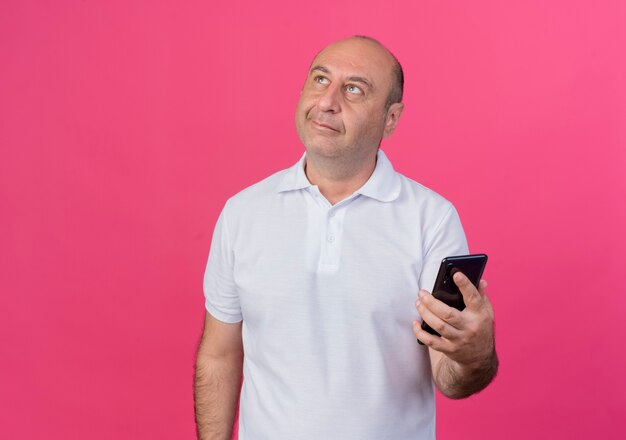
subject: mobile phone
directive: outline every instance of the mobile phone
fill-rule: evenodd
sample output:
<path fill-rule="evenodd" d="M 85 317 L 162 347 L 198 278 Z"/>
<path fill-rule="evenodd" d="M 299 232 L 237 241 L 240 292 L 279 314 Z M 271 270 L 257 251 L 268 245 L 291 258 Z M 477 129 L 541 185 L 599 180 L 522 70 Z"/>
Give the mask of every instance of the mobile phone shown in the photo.
<path fill-rule="evenodd" d="M 453 277 L 456 272 L 461 272 L 478 288 L 479 283 L 488 259 L 487 254 L 474 254 L 470 255 L 456 256 L 447 257 L 442 260 L 436 280 L 432 292 L 433 296 L 446 304 L 459 310 L 463 310 L 465 306 L 461 292 L 454 282 Z M 421 328 L 433 335 L 440 336 L 439 333 L 434 330 L 423 320 Z M 419 343 L 423 345 L 422 342 L 418 340 Z"/>

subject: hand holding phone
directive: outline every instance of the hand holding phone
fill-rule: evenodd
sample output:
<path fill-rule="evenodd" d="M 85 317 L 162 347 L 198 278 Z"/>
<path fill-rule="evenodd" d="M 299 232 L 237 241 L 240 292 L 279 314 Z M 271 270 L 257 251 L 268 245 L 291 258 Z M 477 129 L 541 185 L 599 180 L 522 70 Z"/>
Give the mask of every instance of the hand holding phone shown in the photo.
<path fill-rule="evenodd" d="M 446 257 L 442 260 L 432 293 L 434 297 L 448 305 L 462 311 L 465 307 L 462 294 L 453 279 L 454 274 L 460 271 L 478 288 L 479 283 L 483 273 L 488 258 L 486 254 L 475 254 L 470 255 Z M 437 332 L 430 327 L 424 320 L 421 326 L 424 330 L 433 335 L 440 336 Z M 423 345 L 421 341 L 417 341 Z"/>

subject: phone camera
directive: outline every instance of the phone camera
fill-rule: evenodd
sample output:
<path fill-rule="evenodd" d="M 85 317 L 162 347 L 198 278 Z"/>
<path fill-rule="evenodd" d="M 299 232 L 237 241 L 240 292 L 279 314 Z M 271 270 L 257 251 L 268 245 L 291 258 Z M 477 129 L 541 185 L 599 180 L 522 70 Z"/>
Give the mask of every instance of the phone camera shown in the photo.
<path fill-rule="evenodd" d="M 447 268 L 444 277 L 444 283 L 449 281 L 450 280 L 450 276 L 453 265 L 454 264 L 450 263 L 447 266 Z"/>

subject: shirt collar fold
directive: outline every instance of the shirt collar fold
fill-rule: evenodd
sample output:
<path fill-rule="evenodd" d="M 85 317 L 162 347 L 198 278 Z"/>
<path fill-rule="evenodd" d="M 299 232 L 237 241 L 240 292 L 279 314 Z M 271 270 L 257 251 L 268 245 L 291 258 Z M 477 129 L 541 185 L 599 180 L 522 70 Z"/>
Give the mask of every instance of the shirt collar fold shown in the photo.
<path fill-rule="evenodd" d="M 379 149 L 377 153 L 377 162 L 374 171 L 366 183 L 360 188 L 354 192 L 383 202 L 389 202 L 395 200 L 399 196 L 401 184 L 400 179 L 384 152 Z M 308 179 L 304 171 L 304 167 L 306 156 L 306 152 L 296 164 L 286 170 L 284 177 L 280 182 L 277 188 L 277 192 L 282 192 L 302 189 L 313 186 Z"/>
<path fill-rule="evenodd" d="M 356 193 L 384 202 L 390 202 L 398 198 L 400 193 L 401 183 L 400 179 L 386 155 L 380 148 L 377 154 L 377 162 L 374 171 L 368 180 Z"/>
<path fill-rule="evenodd" d="M 277 188 L 277 192 L 282 192 L 303 189 L 312 186 L 305 174 L 304 169 L 306 154 L 305 152 L 296 164 L 286 170 L 286 172 L 283 178 L 280 182 Z"/>

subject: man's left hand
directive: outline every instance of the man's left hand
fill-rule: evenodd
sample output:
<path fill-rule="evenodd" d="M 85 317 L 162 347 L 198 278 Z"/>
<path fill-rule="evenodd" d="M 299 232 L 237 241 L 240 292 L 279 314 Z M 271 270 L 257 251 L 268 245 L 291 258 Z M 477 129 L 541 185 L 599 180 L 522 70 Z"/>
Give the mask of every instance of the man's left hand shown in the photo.
<path fill-rule="evenodd" d="M 477 289 L 464 274 L 457 272 L 453 278 L 455 283 L 461 291 L 466 308 L 460 311 L 443 303 L 425 290 L 421 290 L 416 306 L 424 321 L 439 333 L 442 337 L 435 336 L 423 330 L 420 323 L 416 321 L 412 325 L 416 337 L 427 346 L 444 354 L 461 366 L 469 366 L 480 365 L 493 356 L 494 348 L 494 313 L 490 302 L 485 293 L 487 285 L 486 280 L 481 280 Z"/>

